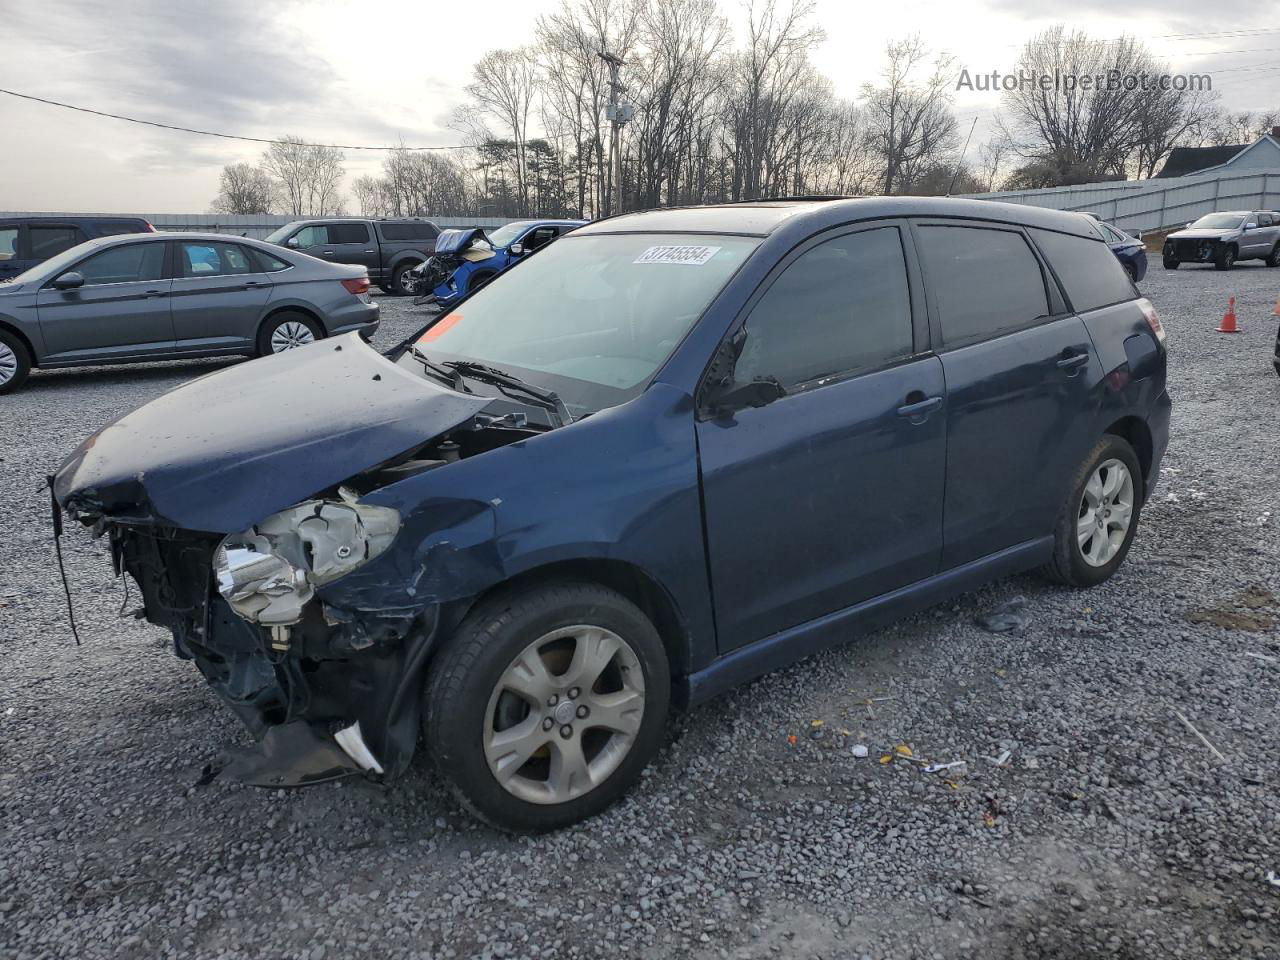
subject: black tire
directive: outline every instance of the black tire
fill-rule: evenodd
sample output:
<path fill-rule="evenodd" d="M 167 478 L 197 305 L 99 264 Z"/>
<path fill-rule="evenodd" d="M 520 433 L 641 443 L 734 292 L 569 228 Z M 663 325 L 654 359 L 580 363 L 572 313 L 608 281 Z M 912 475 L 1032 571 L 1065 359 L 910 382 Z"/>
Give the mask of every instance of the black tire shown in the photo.
<path fill-rule="evenodd" d="M 408 283 L 408 274 L 419 265 L 418 261 L 402 263 L 394 270 L 389 292 L 396 296 L 408 296 L 413 292 Z"/>
<path fill-rule="evenodd" d="M 386 283 L 378 285 L 380 290 L 389 295 L 394 295 L 395 291 L 391 284 Z"/>
<path fill-rule="evenodd" d="M 1277 241 L 1272 250 L 1264 262 L 1266 266 L 1272 268 L 1280 266 L 1280 241 Z"/>
<path fill-rule="evenodd" d="M 1131 282 L 1136 285 L 1138 281 L 1136 267 L 1131 263 L 1126 262 L 1123 265 L 1125 271 Z"/>
<path fill-rule="evenodd" d="M 1119 436 L 1108 434 L 1102 437 L 1085 458 L 1073 478 L 1069 493 L 1055 527 L 1053 559 L 1040 571 L 1044 576 L 1056 582 L 1080 588 L 1095 586 L 1110 578 L 1123 563 L 1136 535 L 1143 503 L 1144 480 L 1138 459 L 1129 443 Z M 1133 504 L 1130 522 L 1122 543 L 1107 563 L 1096 567 L 1086 560 L 1077 536 L 1078 525 L 1082 519 L 1086 486 L 1095 471 L 1108 460 L 1118 460 L 1128 469 L 1133 485 Z"/>
<path fill-rule="evenodd" d="M 0 363 L 0 394 L 6 394 L 18 390 L 26 380 L 31 370 L 32 360 L 29 352 L 21 339 L 5 330 L 0 329 Z"/>
<path fill-rule="evenodd" d="M 1236 249 L 1232 246 L 1228 245 L 1221 249 L 1215 257 L 1214 262 L 1215 269 L 1220 270 L 1230 270 L 1234 267 L 1236 260 Z"/>
<path fill-rule="evenodd" d="M 1179 268 L 1180 262 L 1176 257 L 1172 257 L 1165 255 L 1163 258 L 1163 265 L 1166 270 L 1175 270 Z"/>
<path fill-rule="evenodd" d="M 670 670 L 660 636 L 645 615 L 621 594 L 599 585 L 575 582 L 558 582 L 514 590 L 483 602 L 470 612 L 432 661 L 424 691 L 423 735 L 436 767 L 460 804 L 482 821 L 509 832 L 540 832 L 563 827 L 602 812 L 632 786 L 661 744 L 670 697 Z M 644 684 L 644 711 L 628 751 L 604 781 L 580 795 L 561 803 L 533 803 L 508 791 L 491 770 L 483 748 L 486 725 L 493 730 L 490 704 L 503 674 L 529 645 L 555 630 L 581 624 L 602 627 L 624 639 L 640 665 Z"/>
<path fill-rule="evenodd" d="M 467 294 L 472 293 L 479 289 L 493 279 L 497 274 L 491 271 L 481 271 L 472 275 L 468 282 L 467 290 Z"/>
<path fill-rule="evenodd" d="M 272 339 L 276 331 L 288 324 L 300 324 L 310 331 L 313 340 L 321 340 L 324 336 L 324 332 L 314 319 L 299 311 L 283 310 L 268 317 L 263 323 L 257 338 L 257 355 L 261 357 L 271 355 L 276 352 L 272 346 Z"/>

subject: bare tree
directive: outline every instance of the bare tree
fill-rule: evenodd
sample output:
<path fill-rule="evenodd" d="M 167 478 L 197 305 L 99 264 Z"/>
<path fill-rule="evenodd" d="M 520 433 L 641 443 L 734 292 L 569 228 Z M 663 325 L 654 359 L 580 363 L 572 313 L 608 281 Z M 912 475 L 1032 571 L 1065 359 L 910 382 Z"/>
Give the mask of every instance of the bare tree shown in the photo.
<path fill-rule="evenodd" d="M 249 163 L 241 162 L 225 165 L 221 171 L 219 191 L 211 206 L 212 212 L 237 215 L 265 214 L 271 212 L 272 188 L 271 179 L 264 170 Z"/>
<path fill-rule="evenodd" d="M 528 195 L 526 146 L 529 139 L 529 126 L 538 83 L 538 65 L 533 51 L 524 48 L 515 50 L 496 50 L 484 55 L 474 68 L 474 82 L 466 88 L 481 111 L 495 120 L 514 144 L 513 175 L 521 215 L 528 213 Z"/>
<path fill-rule="evenodd" d="M 360 211 L 360 216 L 373 217 L 386 216 L 389 212 L 384 187 L 384 181 L 369 175 L 362 175 L 354 180 L 352 184 L 352 192 Z"/>
<path fill-rule="evenodd" d="M 935 58 L 927 75 L 922 75 L 929 61 L 929 52 L 918 35 L 888 45 L 886 52 L 887 62 L 879 85 L 868 84 L 862 89 L 869 120 L 871 140 L 883 166 L 882 190 L 887 195 L 895 193 L 937 163 L 957 146 L 956 120 L 951 112 L 950 79 L 951 58 L 943 56 Z"/>
<path fill-rule="evenodd" d="M 296 216 L 329 216 L 341 214 L 343 207 L 343 200 L 340 189 L 344 173 L 344 158 L 340 149 L 310 144 L 296 137 L 286 136 L 273 143 L 263 154 L 262 167 L 271 179 L 280 203 L 288 214 Z"/>
<path fill-rule="evenodd" d="M 992 138 L 980 146 L 978 176 L 980 183 L 980 191 L 985 192 L 996 191 L 1003 169 L 1013 152 L 1013 146 L 1008 137 L 1003 131 L 998 131 Z"/>

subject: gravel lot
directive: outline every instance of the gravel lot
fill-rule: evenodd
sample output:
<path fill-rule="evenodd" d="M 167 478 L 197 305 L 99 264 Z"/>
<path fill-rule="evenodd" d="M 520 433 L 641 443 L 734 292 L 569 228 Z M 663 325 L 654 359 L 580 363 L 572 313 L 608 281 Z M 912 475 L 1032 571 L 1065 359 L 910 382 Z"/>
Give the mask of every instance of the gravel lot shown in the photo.
<path fill-rule="evenodd" d="M 1280 272 L 1247 263 L 1228 275 L 1203 268 L 1155 269 L 1144 284 L 1170 331 L 1174 432 L 1160 488 L 1121 575 L 1090 593 L 1049 587 L 1030 577 L 1011 579 L 750 685 L 672 723 L 667 745 L 635 794 L 601 818 L 549 837 L 511 838 L 474 825 L 447 800 L 424 760 L 392 791 L 353 782 L 279 794 L 200 780 L 223 744 L 246 736 L 159 629 L 118 615 L 124 596 L 100 544 L 73 528 L 64 541 L 84 646 L 72 644 L 52 554 L 44 477 L 87 432 L 218 363 L 35 373 L 24 392 L 0 400 L 0 827 L 0 957 L 734 957 L 907 958 L 1280 957 L 1280 892 L 1265 876 L 1280 869 L 1280 590 L 1276 428 L 1280 383 L 1270 364 Z M 385 299 L 381 347 L 408 333 L 422 315 L 406 301 Z M 1015 597 L 1026 597 L 1022 629 L 996 635 L 977 620 Z M 929 761 L 967 760 L 966 772 L 929 775 L 909 761 L 877 762 L 901 743 Z M 1236 294 L 1243 335 L 1213 334 L 1229 294 Z M 1224 763 L 1177 718 L 1178 710 L 1227 758 Z M 1002 768 L 982 756 L 1012 755 Z"/>

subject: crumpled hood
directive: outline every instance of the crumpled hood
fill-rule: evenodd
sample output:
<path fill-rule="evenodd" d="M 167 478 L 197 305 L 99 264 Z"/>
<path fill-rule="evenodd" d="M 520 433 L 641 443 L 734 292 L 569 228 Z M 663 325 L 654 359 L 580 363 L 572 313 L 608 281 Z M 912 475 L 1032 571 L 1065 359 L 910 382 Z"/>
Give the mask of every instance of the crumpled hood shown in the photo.
<path fill-rule="evenodd" d="M 477 228 L 453 229 L 442 230 L 435 241 L 434 254 L 439 255 L 458 254 L 476 240 L 485 238 L 484 230 Z"/>
<path fill-rule="evenodd" d="M 1220 239 L 1228 235 L 1235 234 L 1240 231 L 1232 228 L 1216 229 L 1197 228 L 1199 229 L 1185 229 L 1173 232 L 1167 235 L 1167 239 Z"/>
<path fill-rule="evenodd" d="M 238 533 L 266 517 L 420 445 L 468 420 L 492 399 L 455 392 L 391 363 L 353 333 L 238 365 L 185 384 L 117 420 L 88 438 L 58 469 L 53 490 L 59 504 L 85 517 L 105 516 L 216 533 Z"/>

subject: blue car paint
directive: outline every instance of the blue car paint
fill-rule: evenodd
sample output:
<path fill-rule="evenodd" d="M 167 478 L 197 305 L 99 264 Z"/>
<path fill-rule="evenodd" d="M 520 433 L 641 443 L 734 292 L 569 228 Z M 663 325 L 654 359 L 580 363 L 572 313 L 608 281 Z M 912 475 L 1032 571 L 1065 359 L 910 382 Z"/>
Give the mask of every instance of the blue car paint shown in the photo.
<path fill-rule="evenodd" d="M 1109 248 L 1121 263 L 1132 269 L 1133 280 L 1140 283 L 1144 278 L 1147 271 L 1148 261 L 1145 244 L 1141 240 L 1128 236 L 1117 228 L 1108 224 L 1111 230 L 1120 235 L 1121 240 L 1112 240 L 1109 234 L 1104 231 L 1103 236 Z"/>
<path fill-rule="evenodd" d="M 366 715 L 369 745 L 399 773 L 412 755 L 418 697 L 403 693 L 420 682 L 428 652 L 483 593 L 518 576 L 572 574 L 634 584 L 669 649 L 678 702 L 694 703 L 871 626 L 997 577 L 1042 564 L 1051 557 L 1053 512 L 1064 500 L 1074 468 L 1108 428 L 1129 436 L 1143 462 L 1147 495 L 1154 489 L 1167 439 L 1170 406 L 1165 388 L 1164 353 L 1132 301 L 1077 316 L 1055 286 L 1055 317 L 1037 327 L 966 348 L 937 351 L 936 305 L 921 293 L 921 269 L 907 245 L 918 355 L 908 362 L 759 407 L 712 417 L 697 401 L 711 357 L 793 250 L 857 222 L 953 217 L 1037 226 L 1094 237 L 1079 217 L 982 201 L 899 198 L 815 204 L 710 209 L 704 220 L 726 231 L 764 236 L 640 395 L 564 428 L 526 434 L 504 446 L 372 490 L 361 502 L 396 508 L 405 524 L 390 549 L 354 572 L 317 590 L 336 632 L 355 649 L 389 650 L 418 623 L 423 631 L 403 651 L 386 653 L 399 682 L 389 708 L 354 702 L 351 713 Z M 57 500 L 87 521 L 120 516 L 139 524 L 163 501 L 164 522 L 189 529 L 210 510 L 196 500 L 200 457 L 188 457 L 184 471 L 146 471 L 120 447 L 97 448 L 92 439 L 58 472 Z M 275 470 L 292 473 L 299 500 L 320 488 L 307 472 L 334 458 L 353 421 L 291 417 L 293 460 L 277 459 Z M 242 491 L 235 520 L 272 513 L 287 496 L 276 484 L 254 502 L 259 466 L 242 458 L 220 476 L 227 489 Z M 709 231 L 687 211 L 657 211 L 590 225 L 581 233 Z M 307 400 L 329 389 L 319 376 L 300 381 L 289 376 L 326 343 L 281 354 L 275 383 Z M 83 476 L 132 476 L 131 504 L 113 502 Z M 417 440 L 457 427 L 454 414 L 423 417 Z M 984 502 L 979 485 L 999 472 L 1005 505 Z M 367 374 L 366 347 L 347 338 L 358 377 Z M 902 404 L 916 395 L 943 400 L 922 414 Z M 364 451 L 341 461 L 353 473 L 373 466 Z M 229 438 L 207 458 L 233 460 L 240 454 Z M 160 418 L 178 390 L 145 408 Z M 1087 363 L 1058 367 L 1075 350 L 1087 351 Z M 417 371 L 401 347 L 390 359 Z M 135 413 L 119 421 L 126 434 L 139 422 Z M 216 389 L 225 372 L 198 381 Z M 412 410 L 395 427 L 412 432 Z M 126 460 L 108 468 L 95 457 Z M 200 521 L 219 529 L 232 521 Z"/>
<path fill-rule="evenodd" d="M 506 246 L 494 248 L 494 255 L 488 259 L 473 261 L 465 261 L 442 283 L 432 290 L 436 303 L 446 308 L 454 305 L 471 292 L 470 279 L 478 272 L 495 275 L 502 273 L 524 258 L 511 253 L 511 248 L 517 243 L 523 242 L 528 235 L 540 227 L 554 226 L 562 228 L 559 236 L 578 228 L 587 222 L 579 220 L 535 220 Z M 435 255 L 459 254 L 479 238 L 485 238 L 485 232 L 480 228 L 443 230 L 436 241 Z"/>

